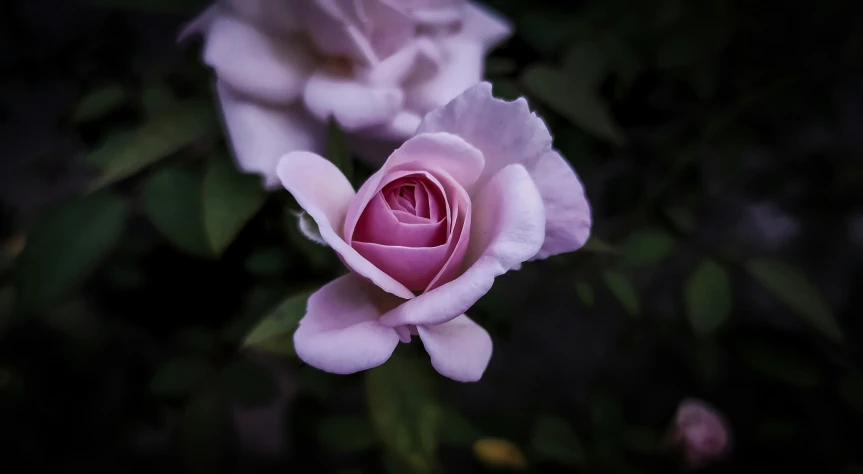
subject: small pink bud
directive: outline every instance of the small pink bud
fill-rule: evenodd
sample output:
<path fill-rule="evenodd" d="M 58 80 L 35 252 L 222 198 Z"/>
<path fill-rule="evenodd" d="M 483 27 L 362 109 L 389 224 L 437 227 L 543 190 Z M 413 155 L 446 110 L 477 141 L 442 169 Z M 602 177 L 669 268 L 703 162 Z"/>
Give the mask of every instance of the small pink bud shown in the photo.
<path fill-rule="evenodd" d="M 697 399 L 685 399 L 680 404 L 666 439 L 667 446 L 682 452 L 684 468 L 688 470 L 694 470 L 720 459 L 726 455 L 730 449 L 731 441 L 731 431 L 729 425 L 721 413 L 705 402 Z"/>

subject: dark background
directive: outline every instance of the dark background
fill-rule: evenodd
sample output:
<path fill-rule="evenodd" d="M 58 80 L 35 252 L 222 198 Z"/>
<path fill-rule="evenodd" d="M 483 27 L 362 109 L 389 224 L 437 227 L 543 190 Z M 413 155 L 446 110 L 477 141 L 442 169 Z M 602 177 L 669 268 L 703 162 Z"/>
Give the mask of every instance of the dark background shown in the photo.
<path fill-rule="evenodd" d="M 269 314 L 297 318 L 296 293 L 317 287 L 343 271 L 331 253 L 302 241 L 287 210 L 298 208 L 285 191 L 272 195 L 217 256 L 198 248 L 202 170 L 225 157 L 208 71 L 199 62 L 199 43 L 177 46 L 175 33 L 202 5 L 196 1 L 26 0 L 0 6 L 0 286 L 0 469 L 7 473 L 55 469 L 101 472 L 423 472 L 407 459 L 416 454 L 441 474 L 523 468 L 528 472 L 670 472 L 677 463 L 658 443 L 682 398 L 701 397 L 726 415 L 733 430 L 733 451 L 706 469 L 713 473 L 795 469 L 847 473 L 863 472 L 859 440 L 863 407 L 860 343 L 863 234 L 863 39 L 852 1 L 793 2 L 780 5 L 744 1 L 620 0 L 576 2 L 565 8 L 548 1 L 488 1 L 514 22 L 517 34 L 490 55 L 486 74 L 500 97 L 525 96 L 551 126 L 557 146 L 579 172 L 594 212 L 594 241 L 577 253 L 528 264 L 503 278 L 470 314 L 492 333 L 496 350 L 485 377 L 477 384 L 457 384 L 430 373 L 418 343 L 399 348 L 400 358 L 375 377 L 326 375 L 303 365 L 287 350 L 242 343 L 255 324 Z M 148 165 L 100 183 L 119 155 L 137 152 Z M 519 453 L 486 453 L 473 444 L 484 437 L 508 440 Z M 444 411 L 436 425 L 417 414 L 430 404 Z M 394 410 L 396 422 L 381 424 L 382 411 Z M 415 444 L 417 433 L 429 433 L 436 442 Z"/>

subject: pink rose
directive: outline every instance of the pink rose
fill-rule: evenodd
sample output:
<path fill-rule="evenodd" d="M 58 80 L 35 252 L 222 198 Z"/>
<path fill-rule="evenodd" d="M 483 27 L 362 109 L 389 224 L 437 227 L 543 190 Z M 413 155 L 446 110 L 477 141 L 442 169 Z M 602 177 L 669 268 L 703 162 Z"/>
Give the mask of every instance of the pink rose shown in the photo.
<path fill-rule="evenodd" d="M 292 151 L 324 152 L 326 123 L 333 118 L 349 136 L 349 142 L 356 153 L 378 166 L 395 146 L 414 134 L 423 114 L 444 104 L 482 79 L 484 58 L 488 51 L 511 34 L 509 23 L 471 2 L 454 0 L 219 0 L 184 29 L 181 38 L 194 34 L 204 35 L 204 62 L 214 69 L 223 119 L 240 169 L 263 175 L 267 188 L 277 187 L 276 164 L 283 155 Z"/>
<path fill-rule="evenodd" d="M 666 441 L 670 447 L 680 449 L 683 456 L 684 467 L 691 470 L 699 468 L 714 461 L 721 459 L 730 449 L 730 428 L 724 417 L 715 409 L 705 402 L 695 399 L 686 399 L 680 403 Z"/>
<path fill-rule="evenodd" d="M 414 334 L 420 337 L 436 371 L 457 381 L 477 381 L 491 359 L 492 343 L 488 333 L 464 314 L 492 286 L 495 278 L 525 261 L 579 249 L 587 240 L 591 224 L 590 210 L 580 182 L 572 168 L 552 147 L 552 138 L 543 121 L 530 111 L 524 98 L 509 103 L 492 97 L 489 83 L 481 83 L 467 90 L 444 107 L 426 114 L 415 136 L 406 141 L 357 192 L 331 162 L 310 152 L 291 152 L 281 159 L 277 171 L 282 183 L 317 224 L 323 240 L 336 251 L 352 272 L 329 283 L 310 297 L 307 312 L 293 338 L 298 356 L 310 365 L 329 372 L 347 374 L 378 366 L 388 359 L 399 342 L 409 342 Z"/>

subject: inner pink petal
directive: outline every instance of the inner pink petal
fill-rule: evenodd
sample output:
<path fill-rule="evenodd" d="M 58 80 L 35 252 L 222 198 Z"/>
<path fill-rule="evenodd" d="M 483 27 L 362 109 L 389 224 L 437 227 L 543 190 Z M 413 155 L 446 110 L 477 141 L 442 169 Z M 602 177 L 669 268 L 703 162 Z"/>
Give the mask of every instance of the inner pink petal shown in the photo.
<path fill-rule="evenodd" d="M 413 188 L 413 198 L 415 206 L 416 215 L 427 219 L 430 219 L 429 210 L 429 193 L 428 188 L 423 181 L 419 180 Z M 437 221 L 438 219 L 433 220 Z"/>
<path fill-rule="evenodd" d="M 384 245 L 376 243 L 361 242 L 355 240 L 352 245 L 367 260 L 411 290 L 417 291 L 424 290 L 438 273 L 447 260 L 449 245 L 444 244 L 433 247 L 410 248 L 410 247 Z"/>
<path fill-rule="evenodd" d="M 407 224 L 435 224 L 435 222 L 429 220 L 404 211 L 399 210 L 395 210 L 391 212 L 395 218 L 400 222 Z"/>
<path fill-rule="evenodd" d="M 441 245 L 446 242 L 447 228 L 444 223 L 436 223 L 407 214 L 401 211 L 391 211 L 384 200 L 382 195 L 378 194 L 370 202 L 360 219 L 354 231 L 353 242 L 371 242 L 389 246 L 426 247 Z M 412 223 L 405 223 L 396 218 L 396 212 L 416 220 Z"/>

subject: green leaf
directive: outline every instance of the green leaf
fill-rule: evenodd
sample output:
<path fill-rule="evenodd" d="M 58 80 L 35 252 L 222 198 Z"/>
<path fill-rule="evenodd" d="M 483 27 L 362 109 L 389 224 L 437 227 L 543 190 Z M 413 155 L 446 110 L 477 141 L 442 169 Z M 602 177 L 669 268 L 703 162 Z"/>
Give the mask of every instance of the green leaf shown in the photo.
<path fill-rule="evenodd" d="M 531 442 L 532 447 L 539 457 L 546 460 L 573 467 L 583 467 L 585 462 L 585 451 L 582 441 L 569 423 L 562 419 L 550 416 L 542 416 L 534 426 Z"/>
<path fill-rule="evenodd" d="M 689 210 L 683 207 L 672 207 L 670 208 L 665 208 L 664 213 L 671 223 L 680 231 L 687 233 L 691 233 L 695 228 L 695 218 Z"/>
<path fill-rule="evenodd" d="M 863 377 L 858 374 L 852 374 L 844 377 L 838 383 L 837 388 L 839 395 L 854 409 L 863 415 Z"/>
<path fill-rule="evenodd" d="M 655 454 L 659 446 L 659 437 L 656 432 L 647 427 L 639 426 L 629 426 L 622 432 L 623 438 L 623 442 L 627 449 L 637 453 L 648 455 Z"/>
<path fill-rule="evenodd" d="M 286 258 L 284 249 L 277 247 L 263 247 L 257 249 L 245 259 L 245 268 L 250 274 L 262 277 L 267 277 L 278 276 L 284 272 L 288 263 Z"/>
<path fill-rule="evenodd" d="M 606 253 L 615 254 L 619 252 L 612 246 L 594 235 L 591 235 L 588 240 L 582 248 L 582 251 L 598 253 Z"/>
<path fill-rule="evenodd" d="M 29 235 L 26 246 L 18 258 L 18 302 L 22 310 L 33 311 L 48 308 L 81 286 L 113 251 L 119 243 L 129 212 L 129 207 L 126 201 L 108 193 L 97 193 L 62 204 L 41 217 Z"/>
<path fill-rule="evenodd" d="M 575 290 L 577 295 L 584 305 L 588 307 L 592 307 L 595 301 L 594 290 L 593 286 L 587 282 L 580 281 L 576 283 Z"/>
<path fill-rule="evenodd" d="M 739 350 L 742 358 L 752 370 L 792 385 L 807 388 L 815 387 L 819 383 L 820 375 L 817 365 L 810 359 L 803 355 L 798 351 L 786 346 L 761 341 L 757 343 L 747 343 L 741 346 Z"/>
<path fill-rule="evenodd" d="M 83 96 L 76 106 L 72 114 L 71 119 L 71 123 L 82 123 L 100 118 L 119 108 L 124 103 L 128 96 L 125 89 L 120 84 L 109 84 L 90 91 Z"/>
<path fill-rule="evenodd" d="M 507 79 L 498 79 L 493 81 L 492 85 L 493 89 L 493 96 L 500 99 L 512 101 L 517 99 L 523 95 L 519 86 L 515 81 Z"/>
<path fill-rule="evenodd" d="M 594 91 L 598 89 L 602 81 L 608 75 L 608 62 L 603 53 L 596 44 L 590 41 L 584 41 L 569 46 L 564 53 L 562 61 L 562 73 L 567 77 L 574 78 L 578 85 L 586 89 Z"/>
<path fill-rule="evenodd" d="M 338 453 L 354 453 L 363 452 L 374 448 L 377 442 L 377 438 L 371 424 L 366 418 L 357 416 L 331 416 L 322 420 L 316 429 L 317 436 L 321 443 L 326 445 Z"/>
<path fill-rule="evenodd" d="M 687 280 L 684 287 L 684 301 L 687 315 L 693 331 L 696 335 L 705 336 L 713 333 L 725 323 L 731 313 L 732 305 L 732 282 L 729 273 L 723 266 L 709 259 L 703 259 Z"/>
<path fill-rule="evenodd" d="M 346 144 L 344 134 L 335 120 L 331 120 L 328 127 L 328 146 L 327 157 L 345 176 L 351 182 L 354 177 L 353 160 Z"/>
<path fill-rule="evenodd" d="M 237 236 L 243 227 L 260 209 L 266 200 L 266 196 L 257 177 L 240 173 L 228 158 L 211 160 L 205 173 L 203 187 L 203 219 L 210 247 L 216 254 L 221 254 Z"/>
<path fill-rule="evenodd" d="M 246 347 L 266 352 L 282 355 L 295 355 L 293 344 L 293 335 L 306 311 L 307 301 L 312 292 L 306 291 L 291 296 L 285 299 L 254 328 L 246 337 L 242 345 Z"/>
<path fill-rule="evenodd" d="M 87 188 L 91 191 L 107 186 L 137 173 L 149 166 L 218 131 L 218 122 L 211 104 L 202 104 L 189 102 L 176 104 L 150 117 L 140 126 L 134 130 L 121 132 L 111 135 L 87 157 L 88 162 L 101 170 L 101 175 Z"/>
<path fill-rule="evenodd" d="M 746 262 L 745 266 L 749 273 L 771 294 L 811 326 L 826 337 L 838 343 L 844 342 L 841 331 L 832 311 L 816 286 L 800 269 L 787 263 L 771 260 L 759 259 Z"/>
<path fill-rule="evenodd" d="M 248 406 L 260 406 L 271 402 L 278 394 L 277 382 L 272 372 L 264 367 L 251 361 L 242 359 L 233 361 L 224 368 L 220 374 L 222 386 L 235 402 Z"/>
<path fill-rule="evenodd" d="M 623 263 L 633 267 L 640 267 L 653 265 L 659 263 L 670 255 L 674 248 L 675 239 L 666 232 L 656 229 L 648 229 L 636 232 L 629 236 L 623 244 L 621 251 Z"/>
<path fill-rule="evenodd" d="M 625 141 L 622 133 L 615 121 L 608 106 L 595 89 L 590 89 L 577 78 L 569 77 L 550 67 L 542 65 L 533 65 L 524 70 L 521 77 L 521 82 L 531 95 L 543 102 L 553 110 L 596 137 L 613 143 L 621 146 Z"/>
<path fill-rule="evenodd" d="M 187 349 L 198 353 L 202 356 L 206 356 L 216 349 L 218 342 L 214 333 L 204 327 L 191 327 L 180 331 L 176 336 L 177 341 Z"/>
<path fill-rule="evenodd" d="M 181 458 L 187 470 L 195 474 L 214 474 L 222 471 L 230 453 L 235 437 L 235 429 L 228 402 L 219 392 L 205 392 L 191 400 L 182 413 L 177 430 L 177 439 L 180 449 Z"/>
<path fill-rule="evenodd" d="M 528 9 L 517 18 L 517 32 L 529 45 L 545 56 L 552 56 L 569 41 L 586 34 L 587 26 L 571 14 L 563 14 L 557 9 Z"/>
<path fill-rule="evenodd" d="M 502 76 L 508 75 L 514 73 L 518 68 L 517 62 L 511 58 L 503 57 L 487 57 L 485 65 L 485 74 L 487 77 Z"/>
<path fill-rule="evenodd" d="M 428 473 L 434 471 L 441 417 L 441 408 L 433 396 L 433 387 L 425 365 L 416 360 L 399 357 L 393 357 L 383 365 L 370 370 L 366 374 L 367 401 L 372 422 L 380 438 L 389 449 L 400 458 L 416 473 Z"/>
<path fill-rule="evenodd" d="M 198 357 L 179 357 L 168 361 L 157 370 L 150 383 L 150 390 L 154 395 L 166 397 L 181 397 L 190 395 L 202 387 L 213 374 L 213 368 L 206 359 Z"/>
<path fill-rule="evenodd" d="M 214 257 L 204 229 L 203 209 L 203 183 L 202 176 L 194 170 L 180 165 L 176 165 L 161 170 L 148 178 L 143 190 L 143 211 L 158 231 L 180 250 L 194 256 L 203 257 Z"/>
<path fill-rule="evenodd" d="M 593 440 L 609 449 L 613 449 L 622 436 L 624 429 L 624 423 L 621 403 L 618 398 L 613 392 L 604 388 L 600 388 L 591 394 L 589 401 L 589 414 L 592 425 Z"/>
<path fill-rule="evenodd" d="M 474 426 L 460 413 L 453 409 L 443 408 L 441 416 L 440 441 L 441 443 L 454 446 L 469 447 L 480 437 L 480 434 Z"/>
<path fill-rule="evenodd" d="M 641 311 L 640 304 L 640 299 L 634 286 L 626 276 L 616 271 L 608 270 L 603 272 L 603 278 L 606 285 L 614 297 L 627 313 L 633 316 L 639 316 Z"/>

